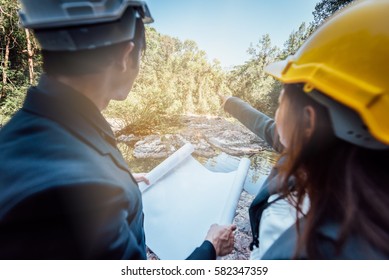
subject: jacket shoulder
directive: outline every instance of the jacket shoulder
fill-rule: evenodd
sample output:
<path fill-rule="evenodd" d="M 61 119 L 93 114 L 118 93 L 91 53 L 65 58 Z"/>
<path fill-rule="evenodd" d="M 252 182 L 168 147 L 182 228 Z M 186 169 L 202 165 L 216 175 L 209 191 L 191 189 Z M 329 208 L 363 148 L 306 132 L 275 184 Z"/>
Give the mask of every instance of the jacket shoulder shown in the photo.
<path fill-rule="evenodd" d="M 5 203 L 45 190 L 67 185 L 88 184 L 105 185 L 123 189 L 137 189 L 136 183 L 132 178 L 129 171 L 118 168 L 112 155 L 104 155 L 99 153 L 91 146 L 81 140 L 57 123 L 49 119 L 30 115 L 25 112 L 19 112 L 0 132 L 0 148 L 2 152 L 0 156 L 0 161 L 7 164 L 0 164 L 0 173 L 2 177 L 0 184 L 0 203 Z M 119 151 L 117 157 L 121 156 Z"/>

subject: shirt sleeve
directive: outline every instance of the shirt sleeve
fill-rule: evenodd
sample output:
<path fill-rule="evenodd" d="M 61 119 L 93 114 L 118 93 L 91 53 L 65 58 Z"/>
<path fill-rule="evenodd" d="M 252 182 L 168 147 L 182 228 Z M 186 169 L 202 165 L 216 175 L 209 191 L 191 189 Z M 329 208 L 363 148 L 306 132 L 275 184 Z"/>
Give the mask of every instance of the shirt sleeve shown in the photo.
<path fill-rule="evenodd" d="M 276 126 L 274 120 L 251 106 L 247 103 L 236 97 L 229 97 L 226 101 L 224 107 L 225 111 L 229 113 L 238 120 L 246 127 L 255 134 L 264 140 L 272 147 L 277 151 L 280 152 L 282 151 L 282 146 L 279 141 L 276 135 Z"/>

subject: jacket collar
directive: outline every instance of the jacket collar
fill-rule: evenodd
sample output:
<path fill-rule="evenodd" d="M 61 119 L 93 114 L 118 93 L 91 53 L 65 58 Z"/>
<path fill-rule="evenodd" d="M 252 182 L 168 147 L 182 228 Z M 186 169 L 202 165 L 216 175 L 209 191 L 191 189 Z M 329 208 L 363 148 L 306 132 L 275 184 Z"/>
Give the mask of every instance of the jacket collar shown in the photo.
<path fill-rule="evenodd" d="M 128 172 L 128 167 L 116 146 L 116 141 L 114 135 L 110 126 L 93 102 L 82 94 L 67 86 L 44 75 L 41 78 L 37 87 L 32 87 L 29 89 L 23 106 L 23 110 L 28 111 L 32 113 L 52 120 L 60 124 L 78 138 L 90 146 L 103 155 L 109 155 L 120 168 Z"/>
<path fill-rule="evenodd" d="M 84 118 L 97 129 L 100 133 L 104 133 L 106 137 L 108 137 L 114 140 L 114 136 L 110 126 L 100 112 L 93 102 L 81 93 L 66 85 L 62 83 L 43 74 L 40 79 L 38 86 L 36 88 L 37 91 L 50 97 L 57 100 L 64 105 L 60 107 L 67 107 L 64 109 L 71 109 L 74 113 L 79 114 Z"/>

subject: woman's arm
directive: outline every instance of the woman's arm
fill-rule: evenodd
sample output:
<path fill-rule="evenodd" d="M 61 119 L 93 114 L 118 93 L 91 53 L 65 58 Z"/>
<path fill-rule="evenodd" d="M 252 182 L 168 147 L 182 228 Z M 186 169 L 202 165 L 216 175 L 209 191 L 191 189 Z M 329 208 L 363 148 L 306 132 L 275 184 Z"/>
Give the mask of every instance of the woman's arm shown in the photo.
<path fill-rule="evenodd" d="M 229 113 L 255 134 L 264 140 L 272 147 L 277 151 L 281 152 L 283 148 L 281 144 L 280 144 L 276 135 L 276 126 L 274 120 L 251 106 L 247 103 L 236 97 L 229 97 L 224 99 L 224 110 Z"/>

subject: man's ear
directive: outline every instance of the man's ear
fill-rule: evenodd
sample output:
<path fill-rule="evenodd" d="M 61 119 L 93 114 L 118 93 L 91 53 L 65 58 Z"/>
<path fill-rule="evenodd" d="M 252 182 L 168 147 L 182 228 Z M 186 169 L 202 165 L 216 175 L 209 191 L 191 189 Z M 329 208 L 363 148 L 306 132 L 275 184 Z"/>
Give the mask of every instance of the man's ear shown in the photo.
<path fill-rule="evenodd" d="M 305 133 L 306 139 L 309 139 L 312 135 L 315 129 L 316 123 L 316 112 L 312 106 L 307 106 L 305 107 L 304 108 L 304 117 Z"/>
<path fill-rule="evenodd" d="M 128 67 L 128 62 L 131 58 L 131 54 L 134 50 L 134 43 L 132 42 L 128 42 L 122 50 L 121 53 L 118 58 L 118 66 L 120 67 L 120 71 L 122 72 L 126 72 Z"/>

